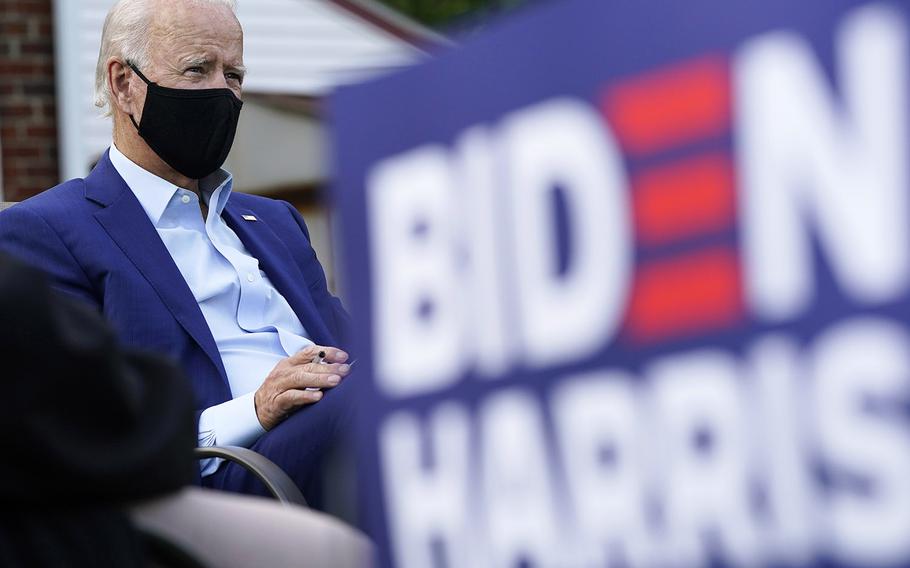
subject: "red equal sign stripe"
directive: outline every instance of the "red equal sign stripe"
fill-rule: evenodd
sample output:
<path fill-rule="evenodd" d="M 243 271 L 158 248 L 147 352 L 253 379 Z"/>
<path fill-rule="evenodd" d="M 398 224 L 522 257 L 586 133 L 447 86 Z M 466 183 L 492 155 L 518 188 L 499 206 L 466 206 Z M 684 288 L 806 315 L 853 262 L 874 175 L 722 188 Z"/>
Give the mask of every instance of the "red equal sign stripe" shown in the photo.
<path fill-rule="evenodd" d="M 726 248 L 715 248 L 644 265 L 639 268 L 625 327 L 630 339 L 641 344 L 699 334 L 703 332 L 725 328 L 742 320 L 744 312 L 741 290 L 741 276 L 737 257 L 734 251 Z"/>
<path fill-rule="evenodd" d="M 734 172 L 730 159 L 725 154 L 714 154 L 682 160 L 669 165 L 651 168 L 636 176 L 632 179 L 635 224 L 639 242 L 645 245 L 662 245 L 695 235 L 715 232 L 732 226 L 735 216 Z"/>
<path fill-rule="evenodd" d="M 729 130 L 731 119 L 731 98 L 728 60 L 724 56 L 714 55 L 700 58 L 631 79 L 608 88 L 601 101 L 601 111 L 614 130 L 621 146 L 630 154 L 646 154 L 677 146 L 684 142 L 711 137 Z"/>

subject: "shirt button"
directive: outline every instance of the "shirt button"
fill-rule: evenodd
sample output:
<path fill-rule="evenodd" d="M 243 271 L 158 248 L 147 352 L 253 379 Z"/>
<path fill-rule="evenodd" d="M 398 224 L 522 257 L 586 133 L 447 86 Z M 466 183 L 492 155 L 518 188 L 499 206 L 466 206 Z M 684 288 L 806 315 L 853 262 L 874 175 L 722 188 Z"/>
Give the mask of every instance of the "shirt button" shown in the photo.
<path fill-rule="evenodd" d="M 248 281 L 252 283 L 255 279 L 255 277 L 253 273 L 248 273 L 247 278 Z"/>
<path fill-rule="evenodd" d="M 181 201 L 185 204 L 187 204 L 190 202 L 190 198 L 188 195 L 184 195 L 181 197 Z"/>

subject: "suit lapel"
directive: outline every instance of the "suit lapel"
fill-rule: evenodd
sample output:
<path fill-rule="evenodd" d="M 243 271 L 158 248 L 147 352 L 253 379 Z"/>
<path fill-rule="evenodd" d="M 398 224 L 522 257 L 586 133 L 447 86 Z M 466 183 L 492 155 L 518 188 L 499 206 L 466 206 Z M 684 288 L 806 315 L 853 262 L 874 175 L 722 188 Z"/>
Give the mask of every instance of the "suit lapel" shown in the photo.
<path fill-rule="evenodd" d="M 154 289 L 173 316 L 213 362 L 225 384 L 229 387 L 224 367 L 214 339 L 195 298 L 138 200 L 117 172 L 106 153 L 91 174 L 86 179 L 86 197 L 106 207 L 95 212 L 95 217 L 112 239 Z"/>
<path fill-rule="evenodd" d="M 221 215 L 253 256 L 257 258 L 274 286 L 285 298 L 302 323 L 312 341 L 320 345 L 335 345 L 335 340 L 326 326 L 307 289 L 306 282 L 297 264 L 285 245 L 268 225 L 262 221 L 250 221 L 243 219 L 244 215 L 256 217 L 253 211 L 237 206 L 232 206 L 230 199 Z"/>

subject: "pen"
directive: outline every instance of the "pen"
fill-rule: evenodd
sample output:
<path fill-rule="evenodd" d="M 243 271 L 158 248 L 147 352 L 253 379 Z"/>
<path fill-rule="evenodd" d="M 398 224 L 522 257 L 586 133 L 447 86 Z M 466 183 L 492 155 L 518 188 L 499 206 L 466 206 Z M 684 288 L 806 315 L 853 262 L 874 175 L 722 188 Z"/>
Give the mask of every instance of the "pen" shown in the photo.
<path fill-rule="evenodd" d="M 325 351 L 319 351 L 317 357 L 314 358 L 312 362 L 318 364 L 323 364 L 326 355 Z M 306 387 L 306 391 L 318 391 L 322 389 L 315 387 Z"/>

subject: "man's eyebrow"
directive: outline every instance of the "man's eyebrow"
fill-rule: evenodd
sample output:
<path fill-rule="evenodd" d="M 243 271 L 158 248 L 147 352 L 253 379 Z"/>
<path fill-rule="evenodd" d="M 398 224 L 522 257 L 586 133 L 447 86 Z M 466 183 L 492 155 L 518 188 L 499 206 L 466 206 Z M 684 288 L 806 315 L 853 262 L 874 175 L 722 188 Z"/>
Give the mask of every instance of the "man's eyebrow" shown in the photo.
<path fill-rule="evenodd" d="M 212 62 L 210 58 L 204 56 L 202 57 L 197 57 L 185 60 L 183 65 L 194 66 L 208 67 Z M 247 74 L 247 68 L 243 65 L 237 65 L 227 64 L 225 67 L 242 75 Z"/>
<path fill-rule="evenodd" d="M 196 58 L 191 58 L 184 61 L 184 65 L 199 66 L 204 66 L 202 67 L 208 66 L 211 62 L 210 58 L 204 57 L 194 57 Z"/>

